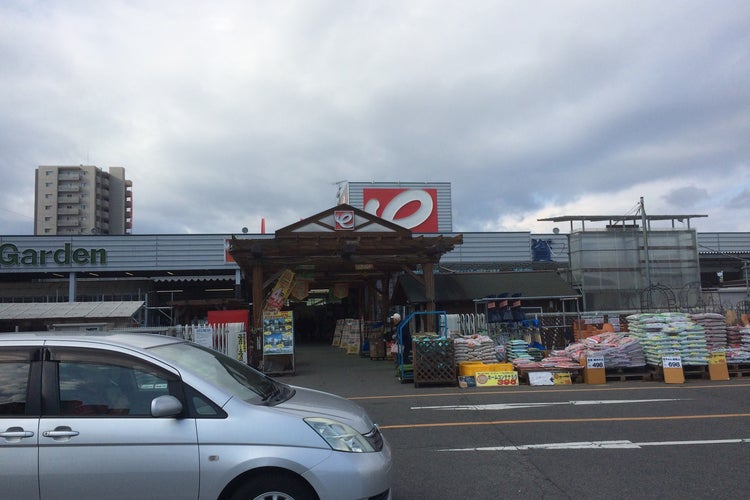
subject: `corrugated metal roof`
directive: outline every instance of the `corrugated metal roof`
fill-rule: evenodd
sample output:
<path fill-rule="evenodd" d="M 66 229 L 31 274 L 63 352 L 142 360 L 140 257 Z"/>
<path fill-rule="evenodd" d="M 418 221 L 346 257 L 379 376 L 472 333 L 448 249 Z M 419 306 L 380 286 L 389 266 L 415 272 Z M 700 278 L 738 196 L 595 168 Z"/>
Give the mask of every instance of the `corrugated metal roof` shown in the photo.
<path fill-rule="evenodd" d="M 0 320 L 46 319 L 97 318 L 128 318 L 134 314 L 144 305 L 144 301 L 115 301 L 111 302 L 89 302 L 57 303 L 0 303 Z"/>
<path fill-rule="evenodd" d="M 506 293 L 510 295 L 520 294 L 522 299 L 553 299 L 579 297 L 581 295 L 554 271 L 538 271 L 522 272 L 491 273 L 479 273 L 435 274 L 435 302 L 454 302 L 471 301 L 489 296 L 494 296 Z M 424 292 L 424 287 L 413 276 L 405 275 L 399 278 L 397 285 L 397 291 L 400 287 L 403 297 L 411 303 L 422 303 L 427 302 Z"/>

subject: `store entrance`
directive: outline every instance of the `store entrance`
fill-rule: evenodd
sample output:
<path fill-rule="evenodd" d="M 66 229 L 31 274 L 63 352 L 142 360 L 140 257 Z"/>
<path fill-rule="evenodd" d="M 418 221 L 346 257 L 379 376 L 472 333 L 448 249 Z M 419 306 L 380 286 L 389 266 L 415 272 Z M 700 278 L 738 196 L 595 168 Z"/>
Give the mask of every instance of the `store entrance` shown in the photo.
<path fill-rule="evenodd" d="M 345 301 L 340 303 L 331 303 L 315 305 L 310 305 L 303 303 L 292 304 L 291 308 L 293 312 L 295 335 L 295 339 L 298 344 L 331 344 L 332 342 L 337 320 L 350 317 L 354 317 L 349 303 Z"/>

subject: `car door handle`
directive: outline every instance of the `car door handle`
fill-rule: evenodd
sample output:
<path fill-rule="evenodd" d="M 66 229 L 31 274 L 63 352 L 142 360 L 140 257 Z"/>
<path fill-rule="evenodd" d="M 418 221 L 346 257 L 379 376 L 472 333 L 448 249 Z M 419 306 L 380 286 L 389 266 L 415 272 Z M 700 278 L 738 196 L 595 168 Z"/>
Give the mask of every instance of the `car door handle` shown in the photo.
<path fill-rule="evenodd" d="M 52 430 L 44 431 L 43 436 L 55 439 L 64 438 L 68 438 L 78 436 L 80 432 L 72 430 L 70 427 L 64 426 L 60 426 Z"/>
<path fill-rule="evenodd" d="M 0 433 L 0 437 L 7 439 L 19 440 L 25 438 L 33 437 L 35 432 L 27 431 L 20 427 L 10 427 L 5 431 Z"/>

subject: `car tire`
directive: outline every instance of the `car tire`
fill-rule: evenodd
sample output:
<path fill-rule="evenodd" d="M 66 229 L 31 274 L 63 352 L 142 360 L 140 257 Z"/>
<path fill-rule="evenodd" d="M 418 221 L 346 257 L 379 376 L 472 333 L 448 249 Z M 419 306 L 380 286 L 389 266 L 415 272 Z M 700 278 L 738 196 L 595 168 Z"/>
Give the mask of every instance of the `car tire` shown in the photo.
<path fill-rule="evenodd" d="M 231 500 L 304 500 L 317 499 L 317 496 L 308 484 L 299 478 L 289 474 L 265 474 L 249 480 L 242 484 L 232 495 Z"/>

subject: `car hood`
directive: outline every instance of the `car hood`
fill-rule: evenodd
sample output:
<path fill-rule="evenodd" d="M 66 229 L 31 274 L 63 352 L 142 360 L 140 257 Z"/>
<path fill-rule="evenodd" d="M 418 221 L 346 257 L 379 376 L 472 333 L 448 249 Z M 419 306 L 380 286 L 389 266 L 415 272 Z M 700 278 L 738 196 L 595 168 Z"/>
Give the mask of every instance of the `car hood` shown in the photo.
<path fill-rule="evenodd" d="M 362 407 L 351 401 L 339 396 L 324 392 L 300 387 L 292 386 L 295 391 L 294 396 L 282 403 L 275 406 L 276 409 L 293 412 L 303 417 L 327 417 L 348 424 L 360 433 L 365 433 L 371 430 L 374 424 Z"/>

